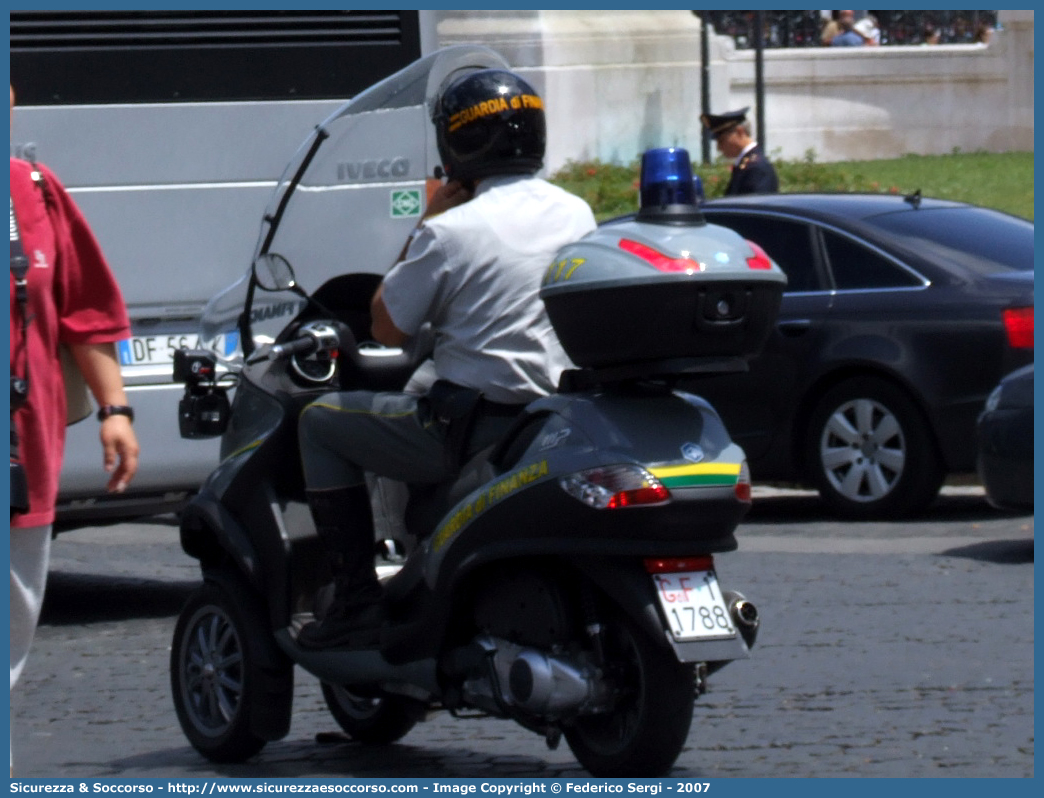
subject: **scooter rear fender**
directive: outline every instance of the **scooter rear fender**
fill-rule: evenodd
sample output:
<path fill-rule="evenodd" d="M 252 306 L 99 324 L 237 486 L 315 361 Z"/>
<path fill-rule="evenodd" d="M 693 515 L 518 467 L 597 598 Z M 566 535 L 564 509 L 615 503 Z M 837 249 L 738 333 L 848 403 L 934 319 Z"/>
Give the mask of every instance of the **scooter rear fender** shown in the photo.
<path fill-rule="evenodd" d="M 733 639 L 679 643 L 674 640 L 660 614 L 652 580 L 640 561 L 634 559 L 602 558 L 584 558 L 572 560 L 573 565 L 600 588 L 605 596 L 627 613 L 656 644 L 671 648 L 680 662 L 704 662 L 719 667 L 730 661 L 750 657 L 750 649 L 741 634 L 737 633 Z"/>
<path fill-rule="evenodd" d="M 642 557 L 568 556 L 547 555 L 541 558 L 517 548 L 513 553 L 501 548 L 502 557 L 491 557 L 480 566 L 463 568 L 451 585 L 445 584 L 436 592 L 430 591 L 416 559 L 389 583 L 388 596 L 401 607 L 415 610 L 409 618 L 400 618 L 387 632 L 383 640 L 382 653 L 389 663 L 406 663 L 421 657 L 436 657 L 444 640 L 446 631 L 461 608 L 458 598 L 467 593 L 467 583 L 486 568 L 519 559 L 528 560 L 538 568 L 541 559 L 546 560 L 549 570 L 560 571 L 564 562 L 581 577 L 588 578 L 610 603 L 629 616 L 655 645 L 671 649 L 680 662 L 705 662 L 718 667 L 728 661 L 749 657 L 749 647 L 740 634 L 729 640 L 674 642 L 661 615 L 652 579 L 645 570 Z"/>

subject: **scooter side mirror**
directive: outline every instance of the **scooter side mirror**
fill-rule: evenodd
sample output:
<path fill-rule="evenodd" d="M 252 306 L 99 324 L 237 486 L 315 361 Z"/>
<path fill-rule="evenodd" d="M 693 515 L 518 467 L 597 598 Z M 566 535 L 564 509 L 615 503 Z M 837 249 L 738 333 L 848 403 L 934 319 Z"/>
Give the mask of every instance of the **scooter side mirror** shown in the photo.
<path fill-rule="evenodd" d="M 258 286 L 263 290 L 271 292 L 290 290 L 297 286 L 295 273 L 289 261 L 283 256 L 277 253 L 265 253 L 257 258 L 253 265 L 254 278 Z"/>

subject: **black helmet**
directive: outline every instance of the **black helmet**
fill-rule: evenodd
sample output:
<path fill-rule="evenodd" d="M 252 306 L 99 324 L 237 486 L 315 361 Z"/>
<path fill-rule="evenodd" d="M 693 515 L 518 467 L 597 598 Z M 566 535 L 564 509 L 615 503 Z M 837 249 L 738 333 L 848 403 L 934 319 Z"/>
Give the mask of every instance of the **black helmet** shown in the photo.
<path fill-rule="evenodd" d="M 472 180 L 492 175 L 517 173 L 530 174 L 542 168 L 546 142 L 546 126 L 542 100 L 527 82 L 514 73 L 500 69 L 486 69 L 473 72 L 453 81 L 443 90 L 432 111 L 432 120 L 436 128 L 438 150 L 447 174 L 453 180 Z"/>

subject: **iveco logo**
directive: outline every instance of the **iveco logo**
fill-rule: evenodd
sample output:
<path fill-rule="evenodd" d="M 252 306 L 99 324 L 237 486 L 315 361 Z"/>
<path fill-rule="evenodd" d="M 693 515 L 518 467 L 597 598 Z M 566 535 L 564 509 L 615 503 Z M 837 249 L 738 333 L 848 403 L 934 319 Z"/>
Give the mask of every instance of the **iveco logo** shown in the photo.
<path fill-rule="evenodd" d="M 701 446 L 692 442 L 684 444 L 681 448 L 682 457 L 694 463 L 699 463 L 704 459 L 705 455 Z"/>
<path fill-rule="evenodd" d="M 405 177 L 409 172 L 409 159 L 404 157 L 395 157 L 397 158 L 351 162 L 342 162 L 337 165 L 337 176 L 339 181 L 356 180 L 373 180 Z"/>

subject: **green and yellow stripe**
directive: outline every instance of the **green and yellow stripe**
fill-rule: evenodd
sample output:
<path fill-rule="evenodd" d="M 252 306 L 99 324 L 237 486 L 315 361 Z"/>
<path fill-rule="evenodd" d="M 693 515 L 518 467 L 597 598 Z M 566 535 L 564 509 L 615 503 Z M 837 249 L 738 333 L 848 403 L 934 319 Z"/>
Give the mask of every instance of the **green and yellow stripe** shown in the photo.
<path fill-rule="evenodd" d="M 647 468 L 666 488 L 674 488 L 718 486 L 726 487 L 736 485 L 741 468 L 741 463 L 701 463 L 697 464 L 665 465 Z"/>

